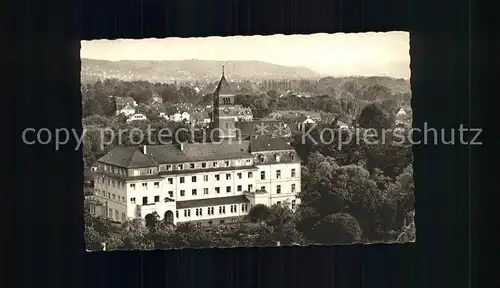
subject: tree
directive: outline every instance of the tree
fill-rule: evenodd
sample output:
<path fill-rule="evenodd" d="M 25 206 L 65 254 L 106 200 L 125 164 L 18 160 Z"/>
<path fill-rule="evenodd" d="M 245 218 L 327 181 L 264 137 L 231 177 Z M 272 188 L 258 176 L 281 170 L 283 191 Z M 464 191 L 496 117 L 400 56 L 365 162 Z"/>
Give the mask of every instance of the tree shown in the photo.
<path fill-rule="evenodd" d="M 147 227 L 143 224 L 144 219 L 135 219 L 124 222 L 122 225 L 122 238 L 123 244 L 121 249 L 134 250 L 146 250 L 154 248 L 154 242 L 148 237 L 149 235 Z"/>
<path fill-rule="evenodd" d="M 383 107 L 378 103 L 373 103 L 366 106 L 361 112 L 357 120 L 357 124 L 362 128 L 373 128 L 380 132 L 383 129 L 389 129 L 393 127 L 394 121 L 394 117 L 390 114 L 384 111 Z"/>
<path fill-rule="evenodd" d="M 251 221 L 258 222 L 266 221 L 270 215 L 270 211 L 269 207 L 263 204 L 258 204 L 254 206 L 253 206 L 248 213 L 248 217 L 249 217 Z"/>
<path fill-rule="evenodd" d="M 316 223 L 313 228 L 315 235 L 315 242 L 323 244 L 350 244 L 361 241 L 362 231 L 357 220 L 352 215 L 345 213 L 338 213 L 336 214 L 329 215 Z"/>
<path fill-rule="evenodd" d="M 160 217 L 156 211 L 152 213 L 145 216 L 145 226 L 150 230 L 148 231 L 154 232 L 158 228 L 160 221 Z"/>

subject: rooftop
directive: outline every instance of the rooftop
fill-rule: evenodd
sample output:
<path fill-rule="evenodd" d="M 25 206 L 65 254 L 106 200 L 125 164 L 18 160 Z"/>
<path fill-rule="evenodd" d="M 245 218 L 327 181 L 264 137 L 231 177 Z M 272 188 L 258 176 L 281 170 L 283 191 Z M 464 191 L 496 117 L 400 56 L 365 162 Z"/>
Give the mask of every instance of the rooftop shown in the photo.
<path fill-rule="evenodd" d="M 200 207 L 217 206 L 236 204 L 242 204 L 249 203 L 249 201 L 244 195 L 238 195 L 240 196 L 235 196 L 223 197 L 203 199 L 196 200 L 178 201 L 176 203 L 176 209 L 187 209 Z"/>
<path fill-rule="evenodd" d="M 143 154 L 138 148 L 134 147 L 124 147 L 116 146 L 109 152 L 98 160 L 99 162 L 115 166 L 126 168 L 143 168 L 156 166 L 158 165 L 152 158 L 148 156 Z"/>

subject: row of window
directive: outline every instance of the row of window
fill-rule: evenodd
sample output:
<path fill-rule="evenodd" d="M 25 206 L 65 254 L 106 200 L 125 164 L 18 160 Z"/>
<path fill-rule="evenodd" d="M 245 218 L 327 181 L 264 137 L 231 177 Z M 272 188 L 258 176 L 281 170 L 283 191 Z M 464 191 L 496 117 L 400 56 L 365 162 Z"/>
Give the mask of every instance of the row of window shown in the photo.
<path fill-rule="evenodd" d="M 154 188 L 159 188 L 160 184 L 160 182 L 154 182 L 153 185 Z M 142 183 L 141 183 L 143 188 L 147 189 L 148 187 L 148 183 L 146 182 Z M 136 188 L 136 184 L 131 182 L 130 187 L 134 189 Z"/>
<path fill-rule="evenodd" d="M 96 189 L 96 195 L 100 196 L 107 199 L 112 200 L 119 202 L 126 203 L 125 197 L 123 196 L 117 195 L 113 193 L 106 193 L 104 190 Z"/>
<path fill-rule="evenodd" d="M 231 166 L 231 162 L 226 160 L 221 163 L 221 161 L 205 162 L 200 163 L 178 164 L 176 166 L 177 170 L 183 170 L 187 169 L 188 166 L 189 168 L 190 169 L 195 169 L 199 168 L 203 169 L 210 168 L 229 167 Z M 174 166 L 169 164 L 165 164 L 167 165 L 160 165 L 160 171 L 172 171 Z M 252 163 L 251 159 L 247 159 L 246 158 L 245 163 L 248 166 L 252 164 Z"/>
<path fill-rule="evenodd" d="M 109 208 L 106 217 L 111 219 L 113 220 L 120 221 L 120 212 L 116 210 L 114 212 L 112 208 Z M 121 221 L 126 221 L 127 219 L 125 213 L 121 213 Z"/>
<path fill-rule="evenodd" d="M 144 196 L 143 198 L 142 196 L 142 205 L 145 205 L 149 204 L 148 200 L 148 196 Z M 192 189 L 191 191 L 191 195 L 193 196 L 197 196 L 198 194 L 198 189 Z M 281 185 L 277 185 L 276 188 L 276 194 L 281 194 Z M 296 192 L 296 184 L 291 184 L 291 192 L 294 193 Z M 185 190 L 181 190 L 179 191 L 180 197 L 182 197 L 186 196 L 186 192 Z M 160 202 L 160 196 L 158 195 L 154 197 L 154 203 L 156 203 Z M 209 189 L 207 188 L 203 188 L 203 195 L 208 195 L 209 193 Z M 130 198 L 131 205 L 132 204 L 136 204 L 136 199 L 137 198 L 134 197 Z M 237 189 L 238 193 L 244 191 L 241 189 L 243 189 L 242 185 L 238 185 Z M 173 198 L 174 196 L 174 192 L 172 191 L 168 191 L 168 193 L 169 197 Z M 248 187 L 248 191 L 253 191 L 253 185 L 249 183 Z M 225 189 L 227 193 L 231 193 L 231 186 L 227 186 L 226 189 Z M 215 192 L 220 195 L 220 187 L 215 187 Z M 266 190 L 265 186 L 261 186 L 261 190 L 265 191 Z"/>
<path fill-rule="evenodd" d="M 205 208 L 197 208 L 193 209 L 194 211 L 194 216 L 203 216 L 204 212 L 207 215 L 215 215 L 216 209 L 215 211 L 215 207 L 207 207 Z M 238 206 L 240 205 L 234 204 L 233 205 L 229 205 L 229 213 L 231 214 L 238 213 Z M 224 214 L 226 214 L 226 206 L 219 206 L 218 209 L 218 213 L 219 215 Z M 183 214 L 185 218 L 191 217 L 191 209 L 183 209 Z M 249 208 L 248 204 L 241 204 L 241 212 L 248 212 Z M 179 218 L 179 210 L 176 210 L 176 218 Z"/>
<path fill-rule="evenodd" d="M 120 182 L 112 179 L 107 179 L 107 184 L 112 186 L 114 188 L 116 187 L 121 188 L 125 186 L 124 182 Z M 261 171 L 260 176 L 261 181 L 266 179 L 266 171 Z M 281 170 L 276 170 L 276 179 L 280 179 L 282 175 Z M 296 169 L 291 169 L 290 174 L 292 178 L 296 177 Z M 197 176 L 191 176 L 191 182 L 196 184 L 197 180 Z M 226 172 L 225 176 L 226 180 L 231 180 L 231 174 Z M 154 182 L 153 185 L 154 188 L 159 188 L 161 182 Z M 183 175 L 179 180 L 181 184 L 185 183 L 186 179 Z M 243 175 L 241 172 L 237 172 L 237 179 L 242 179 Z M 145 182 L 141 183 L 142 187 L 147 189 L 149 183 Z M 247 176 L 249 179 L 253 177 L 253 172 L 247 172 Z M 207 182 L 209 175 L 203 175 L 203 181 Z M 173 184 L 173 178 L 167 178 L 168 184 Z M 220 174 L 215 174 L 215 178 L 218 182 L 220 179 Z M 136 188 L 136 184 L 131 182 L 130 187 L 134 189 Z M 102 184 L 105 182 L 105 178 L 100 178 Z"/>

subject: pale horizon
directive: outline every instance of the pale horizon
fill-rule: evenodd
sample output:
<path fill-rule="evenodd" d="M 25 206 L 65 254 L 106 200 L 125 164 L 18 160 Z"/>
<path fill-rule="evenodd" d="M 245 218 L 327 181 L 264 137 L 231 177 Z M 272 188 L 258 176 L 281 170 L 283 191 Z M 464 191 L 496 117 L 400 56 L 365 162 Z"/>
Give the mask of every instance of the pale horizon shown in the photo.
<path fill-rule="evenodd" d="M 115 61 L 126 60 L 148 60 L 152 61 L 167 60 L 188 60 L 193 59 L 223 61 L 259 61 L 286 66 L 299 66 L 308 68 L 320 74 L 334 76 L 386 76 L 410 79 L 410 57 L 409 32 L 371 32 L 369 33 L 349 33 L 296 35 L 209 37 L 201 38 L 129 39 L 81 41 L 81 58 Z"/>

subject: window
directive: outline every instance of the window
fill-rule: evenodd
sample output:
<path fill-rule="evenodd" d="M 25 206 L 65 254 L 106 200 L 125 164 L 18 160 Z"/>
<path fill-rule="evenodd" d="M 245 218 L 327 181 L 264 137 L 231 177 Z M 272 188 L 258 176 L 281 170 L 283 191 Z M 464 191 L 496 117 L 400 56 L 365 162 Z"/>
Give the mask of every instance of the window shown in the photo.
<path fill-rule="evenodd" d="M 180 195 L 181 197 L 185 196 L 185 190 L 180 190 Z"/>
<path fill-rule="evenodd" d="M 238 179 L 242 179 L 242 173 L 240 172 L 238 173 L 237 174 Z"/>
<path fill-rule="evenodd" d="M 159 182 L 154 182 L 154 187 L 157 188 L 159 187 Z"/>
<path fill-rule="evenodd" d="M 115 209 L 115 220 L 119 220 L 119 215 L 120 215 L 119 211 L 116 211 Z"/>
<path fill-rule="evenodd" d="M 223 98 L 223 105 L 230 105 L 231 103 L 231 102 L 230 98 Z"/>
<path fill-rule="evenodd" d="M 136 202 L 136 198 L 134 197 L 132 198 L 130 198 L 130 200 L 131 204 L 135 204 Z"/>
<path fill-rule="evenodd" d="M 194 169 L 195 167 L 195 163 L 191 163 L 190 166 L 191 169 Z"/>
<path fill-rule="evenodd" d="M 111 218 L 113 217 L 113 213 L 112 215 L 113 210 L 110 208 L 108 210 L 108 217 Z"/>
<path fill-rule="evenodd" d="M 231 191 L 231 186 L 227 186 L 226 189 L 227 193 L 230 193 Z"/>
<path fill-rule="evenodd" d="M 204 188 L 204 195 L 208 195 L 208 188 Z"/>
<path fill-rule="evenodd" d="M 179 218 L 179 212 L 177 209 L 175 213 L 176 218 Z"/>
<path fill-rule="evenodd" d="M 125 213 L 122 213 L 122 221 L 126 221 L 126 217 Z"/>
<path fill-rule="evenodd" d="M 261 180 L 265 180 L 265 171 L 261 171 Z"/>
<path fill-rule="evenodd" d="M 204 175 L 203 178 L 203 179 L 206 183 L 208 180 L 208 175 Z"/>
<path fill-rule="evenodd" d="M 237 191 L 240 192 L 242 191 L 242 185 L 238 185 L 237 187 Z"/>
<path fill-rule="evenodd" d="M 230 213 L 234 213 L 234 207 L 233 206 L 235 205 L 230 205 Z"/>
<path fill-rule="evenodd" d="M 199 216 L 199 208 L 196 208 L 195 213 L 196 216 Z"/>
<path fill-rule="evenodd" d="M 265 186 L 261 186 L 261 189 L 259 190 L 265 191 L 266 190 Z"/>
<path fill-rule="evenodd" d="M 295 154 L 292 154 L 291 156 L 291 160 L 294 161 L 296 157 L 295 158 Z"/>
<path fill-rule="evenodd" d="M 179 179 L 181 184 L 184 183 L 185 183 L 185 178 L 184 177 L 180 177 L 180 179 Z"/>
<path fill-rule="evenodd" d="M 192 182 L 195 183 L 197 179 L 196 176 L 192 176 Z"/>
<path fill-rule="evenodd" d="M 184 168 L 183 164 L 179 164 L 178 167 L 179 170 L 183 170 L 183 166 Z"/>
<path fill-rule="evenodd" d="M 215 190 L 218 195 L 220 192 L 220 187 L 215 187 Z"/>
<path fill-rule="evenodd" d="M 112 194 L 112 199 L 115 200 L 116 200 L 116 195 L 114 194 Z"/>
<path fill-rule="evenodd" d="M 280 155 L 276 154 L 278 155 L 275 155 L 275 159 L 277 163 L 278 162 L 280 161 Z"/>
<path fill-rule="evenodd" d="M 192 195 L 195 196 L 197 195 L 197 189 L 192 189 Z"/>
<path fill-rule="evenodd" d="M 248 186 L 248 190 L 250 193 L 253 189 L 253 186 L 254 185 L 250 184 Z"/>
<path fill-rule="evenodd" d="M 226 174 L 226 180 L 230 180 L 231 178 L 231 174 Z"/>
<path fill-rule="evenodd" d="M 222 214 L 222 206 L 219 206 L 219 214 Z"/>
<path fill-rule="evenodd" d="M 166 165 L 166 170 L 169 171 L 172 169 L 171 165 Z"/>
<path fill-rule="evenodd" d="M 225 123 L 225 128 L 229 128 L 229 123 Z"/>
<path fill-rule="evenodd" d="M 136 184 L 132 183 L 130 185 L 131 188 L 135 189 L 135 185 Z"/>
<path fill-rule="evenodd" d="M 218 173 L 216 176 L 215 174 L 215 178 L 218 182 L 220 180 L 220 176 Z"/>
<path fill-rule="evenodd" d="M 296 177 L 296 169 L 291 169 L 291 177 Z"/>
<path fill-rule="evenodd" d="M 184 212 L 184 217 L 187 217 L 187 209 L 185 209 Z"/>
<path fill-rule="evenodd" d="M 276 193 L 279 194 L 281 193 L 281 185 L 277 185 L 276 188 Z"/>
<path fill-rule="evenodd" d="M 173 184 L 173 178 L 168 178 L 168 182 L 169 184 Z"/>
<path fill-rule="evenodd" d="M 199 216 L 203 216 L 202 208 L 199 208 Z"/>
<path fill-rule="evenodd" d="M 214 207 L 210 207 L 210 212 L 213 216 L 214 214 Z"/>
<path fill-rule="evenodd" d="M 251 164 L 251 160 L 249 159 L 247 159 L 246 162 L 247 165 L 250 165 Z"/>
<path fill-rule="evenodd" d="M 259 158 L 260 162 L 264 162 L 265 160 L 265 156 L 264 155 L 260 155 Z"/>
<path fill-rule="evenodd" d="M 169 197 L 173 197 L 173 191 L 168 191 L 168 193 Z"/>
<path fill-rule="evenodd" d="M 147 183 L 142 183 L 142 187 L 148 188 L 147 187 Z"/>
<path fill-rule="evenodd" d="M 157 203 L 160 201 L 160 197 L 161 196 L 157 195 L 155 196 L 154 197 L 154 202 Z"/>
<path fill-rule="evenodd" d="M 296 205 L 296 200 L 292 200 L 291 203 L 291 208 L 294 209 Z"/>
<path fill-rule="evenodd" d="M 225 161 L 225 166 L 228 167 L 230 166 L 230 162 L 229 161 Z M 228 126 L 227 128 L 229 128 Z"/>
<path fill-rule="evenodd" d="M 276 178 L 279 179 L 281 178 L 281 171 L 280 170 L 276 170 Z"/>
<path fill-rule="evenodd" d="M 291 184 L 291 191 L 292 193 L 296 192 L 296 184 Z"/>
<path fill-rule="evenodd" d="M 253 177 L 253 173 L 252 172 L 248 172 L 248 178 L 252 178 Z"/>
<path fill-rule="evenodd" d="M 218 162 L 213 162 L 213 167 L 218 167 Z"/>
<path fill-rule="evenodd" d="M 190 214 L 190 209 L 188 209 L 187 212 L 188 217 L 192 216 Z"/>
<path fill-rule="evenodd" d="M 203 163 L 201 164 L 202 168 L 206 168 L 207 164 L 208 163 Z"/>
<path fill-rule="evenodd" d="M 111 193 L 108 193 L 108 198 L 111 199 Z"/>
<path fill-rule="evenodd" d="M 147 205 L 148 203 L 148 197 L 146 196 L 147 197 L 143 197 L 142 200 L 142 205 Z"/>

